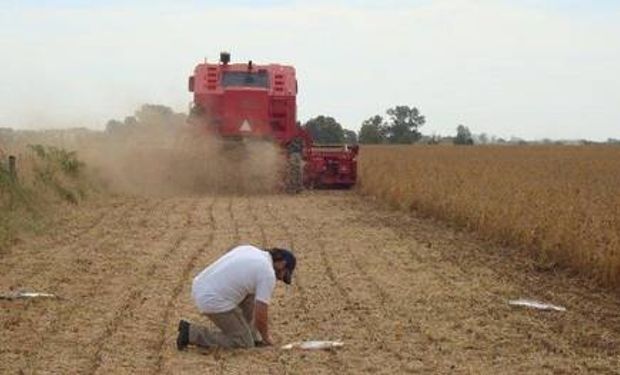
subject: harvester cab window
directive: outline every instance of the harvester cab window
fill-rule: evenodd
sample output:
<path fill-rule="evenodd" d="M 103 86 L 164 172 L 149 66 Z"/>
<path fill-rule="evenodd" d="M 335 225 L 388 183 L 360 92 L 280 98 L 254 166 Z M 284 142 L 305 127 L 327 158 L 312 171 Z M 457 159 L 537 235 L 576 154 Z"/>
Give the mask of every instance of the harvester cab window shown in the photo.
<path fill-rule="evenodd" d="M 222 79 L 222 85 L 225 87 L 233 86 L 256 87 L 268 88 L 269 84 L 268 73 L 265 71 L 260 71 L 258 72 L 224 72 Z"/>

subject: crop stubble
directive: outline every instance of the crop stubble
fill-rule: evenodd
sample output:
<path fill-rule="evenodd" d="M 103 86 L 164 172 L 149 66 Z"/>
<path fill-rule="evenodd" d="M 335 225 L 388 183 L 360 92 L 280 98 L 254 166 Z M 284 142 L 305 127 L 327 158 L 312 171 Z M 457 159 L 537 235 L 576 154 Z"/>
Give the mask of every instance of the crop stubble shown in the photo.
<path fill-rule="evenodd" d="M 108 209 L 99 205 L 83 208 L 97 211 L 72 215 L 75 221 L 88 216 L 83 224 L 68 220 L 66 233 L 78 233 L 75 243 L 34 237 L 15 247 L 0 263 L 5 285 L 38 287 L 67 297 L 60 301 L 0 302 L 2 326 L 0 372 L 27 372 L 174 373 L 353 373 L 454 372 L 458 373 L 618 371 L 620 320 L 613 314 L 620 306 L 618 299 L 571 279 L 521 265 L 529 261 L 519 253 L 494 248 L 433 222 L 387 210 L 350 192 L 335 192 L 306 192 L 297 196 L 272 195 L 131 199 Z M 281 344 L 302 339 L 343 339 L 346 347 L 334 352 L 284 352 L 271 347 L 246 351 L 199 350 L 175 351 L 176 322 L 181 317 L 209 325 L 196 311 L 189 297 L 192 276 L 237 242 L 293 247 L 299 260 L 294 283 L 288 290 L 279 283 L 271 311 L 273 337 Z M 509 308 L 506 299 L 525 296 L 544 298 L 570 308 L 564 315 Z M 48 268 L 33 260 L 32 248 L 47 244 Z"/>

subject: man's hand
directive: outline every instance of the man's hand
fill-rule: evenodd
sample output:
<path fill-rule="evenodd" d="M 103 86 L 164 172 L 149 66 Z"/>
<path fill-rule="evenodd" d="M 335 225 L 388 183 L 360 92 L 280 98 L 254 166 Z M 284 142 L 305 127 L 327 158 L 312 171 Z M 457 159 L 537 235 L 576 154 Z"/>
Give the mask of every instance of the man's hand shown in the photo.
<path fill-rule="evenodd" d="M 269 334 L 268 325 L 268 305 L 262 302 L 257 300 L 255 304 L 255 317 L 254 317 L 256 328 L 260 334 L 262 338 L 262 343 L 267 346 L 274 344 Z"/>
<path fill-rule="evenodd" d="M 262 340 L 263 346 L 271 346 L 273 345 L 273 341 L 272 341 L 271 337 L 266 337 L 268 338 L 263 338 L 263 342 Z"/>

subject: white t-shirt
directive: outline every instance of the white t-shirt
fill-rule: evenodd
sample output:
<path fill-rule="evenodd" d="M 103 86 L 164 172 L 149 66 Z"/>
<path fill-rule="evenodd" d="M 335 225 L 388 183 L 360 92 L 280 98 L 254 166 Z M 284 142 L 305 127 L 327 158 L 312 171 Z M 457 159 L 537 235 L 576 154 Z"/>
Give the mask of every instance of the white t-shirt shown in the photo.
<path fill-rule="evenodd" d="M 265 251 L 250 245 L 242 245 L 231 250 L 201 272 L 194 278 L 192 288 L 192 296 L 199 310 L 203 313 L 219 313 L 229 311 L 237 307 L 247 295 L 254 294 L 256 300 L 269 304 L 275 286 L 276 278 L 271 255 Z"/>

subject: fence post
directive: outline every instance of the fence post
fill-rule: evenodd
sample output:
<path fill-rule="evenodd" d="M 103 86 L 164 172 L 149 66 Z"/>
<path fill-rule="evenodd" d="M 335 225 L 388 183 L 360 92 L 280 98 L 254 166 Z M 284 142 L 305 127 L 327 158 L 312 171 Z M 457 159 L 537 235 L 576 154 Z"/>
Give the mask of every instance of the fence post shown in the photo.
<path fill-rule="evenodd" d="M 9 168 L 9 174 L 12 180 L 16 180 L 17 175 L 16 166 L 16 157 L 12 155 L 11 154 L 8 158 Z"/>

